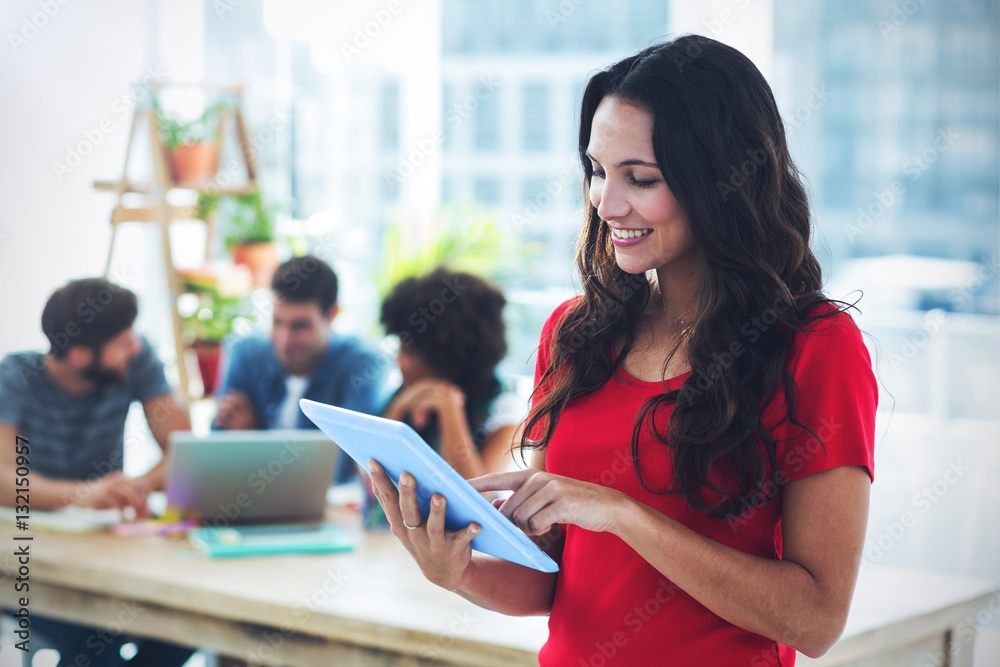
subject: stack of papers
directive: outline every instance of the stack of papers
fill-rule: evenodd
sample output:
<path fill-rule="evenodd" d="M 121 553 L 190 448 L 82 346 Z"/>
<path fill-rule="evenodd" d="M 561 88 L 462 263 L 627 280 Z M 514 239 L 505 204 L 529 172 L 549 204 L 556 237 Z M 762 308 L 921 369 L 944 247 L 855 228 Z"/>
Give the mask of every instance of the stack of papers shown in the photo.
<path fill-rule="evenodd" d="M 56 511 L 44 511 L 32 510 L 26 522 L 28 526 L 27 531 L 40 530 L 67 533 L 86 533 L 103 531 L 114 525 L 122 522 L 122 513 L 117 509 L 105 509 L 99 510 L 75 506 L 69 506 Z M 14 507 L 0 506 L 0 523 L 16 525 L 18 515 Z"/>

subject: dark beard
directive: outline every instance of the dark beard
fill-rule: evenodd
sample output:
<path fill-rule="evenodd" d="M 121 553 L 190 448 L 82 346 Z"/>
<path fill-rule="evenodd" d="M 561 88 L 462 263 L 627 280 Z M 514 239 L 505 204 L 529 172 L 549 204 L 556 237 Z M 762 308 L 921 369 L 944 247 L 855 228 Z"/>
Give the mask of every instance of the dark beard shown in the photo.
<path fill-rule="evenodd" d="M 122 374 L 112 369 L 102 366 L 96 357 L 90 364 L 81 371 L 82 377 L 100 387 L 116 384 L 123 382 L 125 378 Z"/>

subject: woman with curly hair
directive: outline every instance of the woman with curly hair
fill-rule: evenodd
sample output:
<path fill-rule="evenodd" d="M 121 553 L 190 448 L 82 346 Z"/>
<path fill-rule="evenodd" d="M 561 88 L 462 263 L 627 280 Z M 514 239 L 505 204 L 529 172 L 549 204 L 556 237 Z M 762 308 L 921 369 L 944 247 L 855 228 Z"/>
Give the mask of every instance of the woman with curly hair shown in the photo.
<path fill-rule="evenodd" d="M 398 494 L 375 461 L 373 479 L 391 525 L 430 580 L 482 606 L 511 614 L 548 614 L 550 635 L 539 656 L 540 665 L 793 665 L 796 649 L 814 658 L 829 650 L 843 631 L 861 561 L 873 472 L 874 424 L 877 390 L 868 353 L 851 315 L 823 294 L 820 265 L 810 249 L 810 216 L 806 194 L 789 155 L 783 125 L 769 86 L 750 60 L 730 46 L 699 36 L 684 36 L 626 58 L 590 78 L 582 102 L 579 148 L 585 183 L 585 219 L 576 254 L 585 294 L 559 306 L 542 329 L 535 388 L 521 446 L 534 449 L 533 469 L 487 475 L 471 482 L 479 491 L 513 490 L 499 509 L 529 535 L 538 536 L 561 570 L 550 575 L 471 552 L 469 544 L 479 525 L 447 532 L 443 518 L 446 498 L 433 497 L 429 516 L 422 517 L 415 492 L 420 481 L 403 474 Z"/>
<path fill-rule="evenodd" d="M 381 321 L 387 333 L 397 335 L 400 341 L 398 361 L 403 383 L 384 412 L 384 417 L 408 423 L 464 477 L 471 478 L 506 468 L 520 415 L 510 416 L 510 402 L 504 399 L 496 368 L 506 353 L 505 329 L 502 314 L 506 300 L 498 289 L 477 276 L 439 268 L 425 276 L 406 279 L 397 284 L 382 304 Z"/>

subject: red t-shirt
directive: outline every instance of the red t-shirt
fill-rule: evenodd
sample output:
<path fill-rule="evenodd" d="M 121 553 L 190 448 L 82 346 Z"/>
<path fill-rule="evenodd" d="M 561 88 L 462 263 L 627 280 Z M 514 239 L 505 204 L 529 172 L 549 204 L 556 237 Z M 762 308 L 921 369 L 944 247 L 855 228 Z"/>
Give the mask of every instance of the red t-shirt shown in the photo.
<path fill-rule="evenodd" d="M 738 627 L 718 617 L 662 575 L 618 537 L 610 533 L 597 533 L 568 525 L 549 625 L 550 634 L 538 657 L 541 667 L 579 667 L 679 665 L 765 667 L 794 665 L 794 649 Z M 710 538 L 761 558 L 781 558 L 781 494 L 733 519 L 714 519 L 689 507 L 681 494 L 653 494 L 642 487 L 631 463 L 630 444 L 635 413 L 646 400 L 665 391 L 663 382 L 645 382 L 620 374 L 593 393 L 573 399 L 563 411 L 546 452 L 546 469 L 552 473 L 608 486 L 621 491 Z M 800 390 L 795 416 L 820 436 L 825 449 L 806 431 L 787 423 L 770 430 L 776 439 L 776 461 L 789 482 L 836 466 L 863 465 L 873 479 L 874 420 L 878 393 L 869 355 L 851 316 L 842 313 L 813 323 L 795 337 L 788 364 Z M 657 489 L 668 488 L 671 476 L 669 449 L 644 430 L 638 446 L 646 483 Z M 572 300 L 556 309 L 543 329 L 536 368 L 536 383 L 549 362 L 549 344 L 555 327 Z M 763 416 L 765 424 L 778 424 L 785 405 L 782 391 Z M 679 388 L 691 375 L 690 371 L 665 382 L 669 389 Z M 748 345 L 754 341 L 752 327 L 746 330 Z"/>

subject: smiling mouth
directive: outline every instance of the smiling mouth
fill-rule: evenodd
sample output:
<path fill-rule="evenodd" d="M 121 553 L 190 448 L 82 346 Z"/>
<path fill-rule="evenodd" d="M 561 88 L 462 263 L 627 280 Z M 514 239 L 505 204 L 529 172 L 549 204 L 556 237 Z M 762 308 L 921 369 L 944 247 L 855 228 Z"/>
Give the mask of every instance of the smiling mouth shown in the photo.
<path fill-rule="evenodd" d="M 629 239 L 638 238 L 647 235 L 652 232 L 652 229 L 637 229 L 635 230 L 611 228 L 612 235 L 620 239 Z"/>

